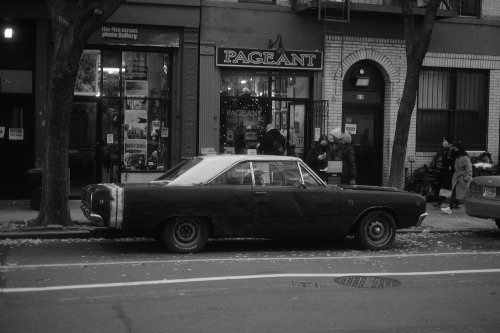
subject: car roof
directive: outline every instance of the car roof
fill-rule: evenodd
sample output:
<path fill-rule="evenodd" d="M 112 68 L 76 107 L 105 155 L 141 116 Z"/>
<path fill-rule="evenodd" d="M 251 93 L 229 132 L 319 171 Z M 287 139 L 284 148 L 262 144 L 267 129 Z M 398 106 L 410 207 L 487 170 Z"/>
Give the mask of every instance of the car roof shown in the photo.
<path fill-rule="evenodd" d="M 236 163 L 247 161 L 289 161 L 302 162 L 301 158 L 289 156 L 269 155 L 244 155 L 222 154 L 220 155 L 211 155 L 194 157 L 193 159 L 200 159 L 200 162 L 171 182 L 170 185 L 190 185 L 203 183 L 213 178 Z"/>

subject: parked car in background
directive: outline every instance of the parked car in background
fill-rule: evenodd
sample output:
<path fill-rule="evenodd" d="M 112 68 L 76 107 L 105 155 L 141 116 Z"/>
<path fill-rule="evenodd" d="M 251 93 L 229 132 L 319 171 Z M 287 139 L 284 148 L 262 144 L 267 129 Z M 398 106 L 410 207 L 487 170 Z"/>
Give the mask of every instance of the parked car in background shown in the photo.
<path fill-rule="evenodd" d="M 490 219 L 494 219 L 497 226 L 500 228 L 500 176 L 490 175 L 492 176 L 481 176 L 473 178 L 469 186 L 469 195 L 464 199 L 465 211 L 469 216 Z"/>
<path fill-rule="evenodd" d="M 88 185 L 82 189 L 82 210 L 88 219 L 98 226 L 130 231 L 150 236 L 163 242 L 169 250 L 179 253 L 199 252 L 204 247 L 208 239 L 244 237 L 284 239 L 293 238 L 342 238 L 353 234 L 358 244 L 369 250 L 379 250 L 389 248 L 394 241 L 397 229 L 418 226 L 427 215 L 425 199 L 420 195 L 392 188 L 357 185 L 348 186 L 328 185 L 299 158 L 284 156 L 256 155 L 219 155 L 195 157 L 180 163 L 152 182 L 141 184 L 100 184 Z"/>

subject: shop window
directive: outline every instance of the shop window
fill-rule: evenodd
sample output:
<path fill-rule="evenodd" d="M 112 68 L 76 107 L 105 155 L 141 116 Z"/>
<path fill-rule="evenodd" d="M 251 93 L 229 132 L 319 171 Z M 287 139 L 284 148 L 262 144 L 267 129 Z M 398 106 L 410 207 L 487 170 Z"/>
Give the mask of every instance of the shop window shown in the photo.
<path fill-rule="evenodd" d="M 94 142 L 96 136 L 101 135 L 102 155 L 101 159 L 103 167 L 102 174 L 105 181 L 118 181 L 118 169 L 147 171 L 164 170 L 170 168 L 168 151 L 169 145 L 170 111 L 171 59 L 169 54 L 150 52 L 85 50 L 82 55 L 75 92 L 75 96 L 92 96 L 101 99 L 99 116 L 101 120 L 94 123 L 94 133 L 88 136 L 89 141 L 92 135 Z M 77 97 L 84 101 L 86 97 Z"/>
<path fill-rule="evenodd" d="M 280 75 L 267 75 L 267 73 L 249 72 L 228 72 L 221 73 L 221 122 L 220 141 L 221 153 L 246 154 L 254 152 L 268 125 L 278 129 L 287 140 L 287 154 L 300 157 L 304 150 L 305 117 L 304 108 L 305 102 L 311 96 L 311 76 L 292 73 L 284 73 Z"/>
<path fill-rule="evenodd" d="M 459 15 L 462 16 L 475 17 L 479 17 L 480 13 L 480 0 L 459 0 Z"/>
<path fill-rule="evenodd" d="M 457 141 L 462 141 L 467 150 L 485 150 L 487 142 L 488 108 L 487 104 L 488 96 L 488 73 L 483 71 L 427 69 L 422 71 L 420 75 L 417 112 L 417 151 L 436 151 L 440 149 L 443 136 L 451 136 Z"/>

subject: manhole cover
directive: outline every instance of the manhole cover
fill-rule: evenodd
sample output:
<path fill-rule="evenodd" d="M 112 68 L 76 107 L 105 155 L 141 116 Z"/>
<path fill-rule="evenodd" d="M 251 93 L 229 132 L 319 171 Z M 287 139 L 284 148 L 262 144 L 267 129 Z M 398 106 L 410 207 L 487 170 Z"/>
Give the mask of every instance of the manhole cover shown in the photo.
<path fill-rule="evenodd" d="M 309 282 L 295 281 L 291 281 L 290 283 L 291 287 L 301 288 L 312 289 L 319 289 L 320 287 L 318 283 L 314 282 Z"/>
<path fill-rule="evenodd" d="M 383 277 L 363 276 L 346 276 L 342 277 L 335 278 L 335 282 L 342 285 L 359 288 L 378 288 L 393 287 L 397 287 L 401 285 L 401 282 L 393 279 Z"/>

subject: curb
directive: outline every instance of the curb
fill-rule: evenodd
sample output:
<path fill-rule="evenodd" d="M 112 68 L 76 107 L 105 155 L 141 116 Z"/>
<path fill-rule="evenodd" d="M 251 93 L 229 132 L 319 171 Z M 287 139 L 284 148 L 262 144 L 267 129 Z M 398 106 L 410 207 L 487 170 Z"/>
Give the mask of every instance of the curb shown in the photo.
<path fill-rule="evenodd" d="M 0 239 L 66 239 L 64 238 L 75 239 L 102 238 L 113 238 L 134 237 L 134 235 L 107 228 L 91 227 L 66 227 L 52 225 L 45 227 L 28 228 L 19 230 L 0 232 Z M 471 232 L 475 233 L 496 231 L 499 229 L 493 228 L 456 228 L 450 229 L 428 228 L 408 228 L 396 230 L 398 234 L 408 234 L 413 233 L 417 234 L 436 233 L 444 233 Z"/>

